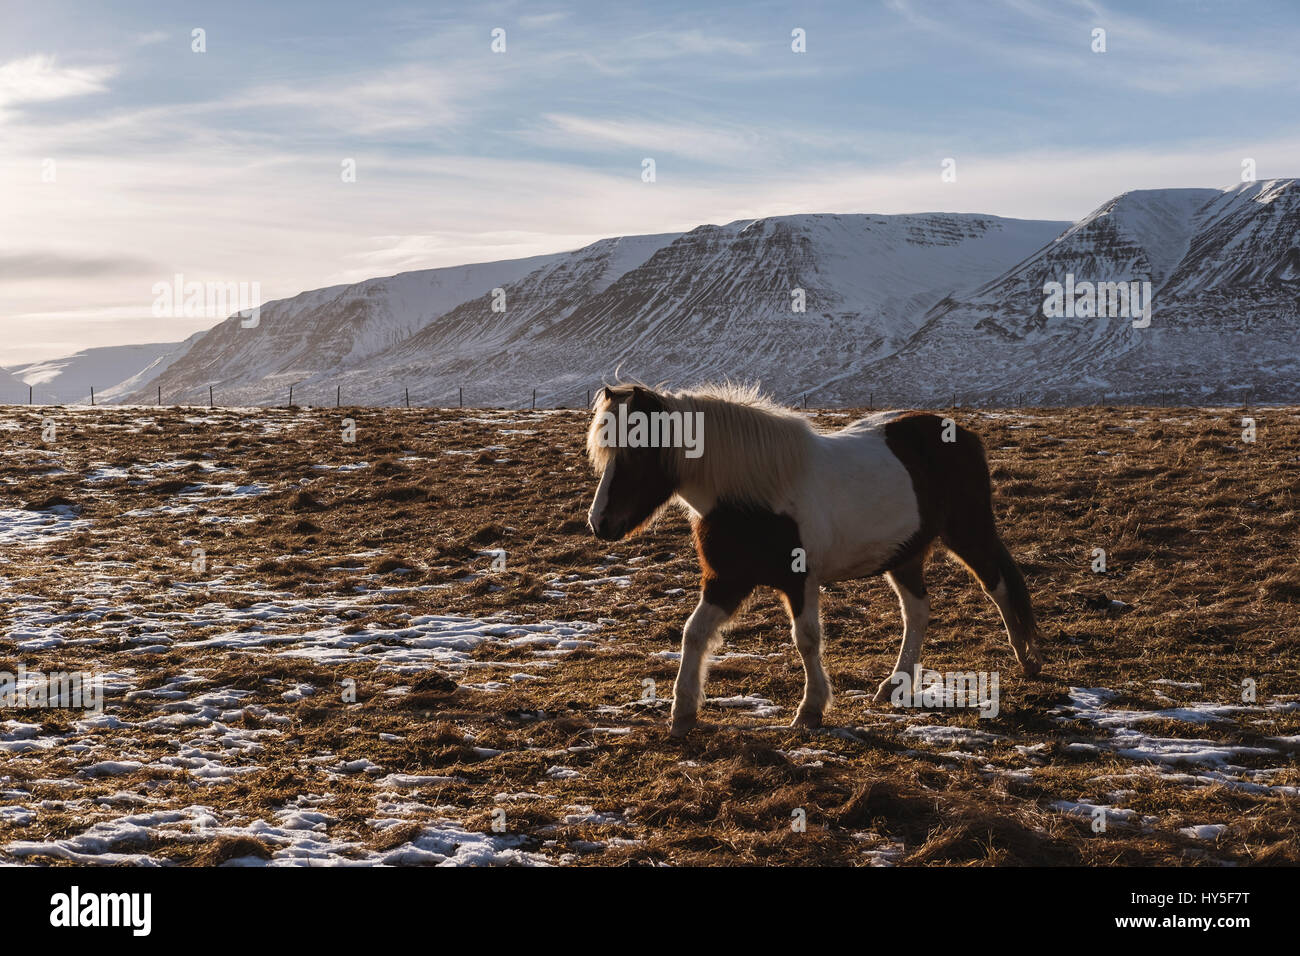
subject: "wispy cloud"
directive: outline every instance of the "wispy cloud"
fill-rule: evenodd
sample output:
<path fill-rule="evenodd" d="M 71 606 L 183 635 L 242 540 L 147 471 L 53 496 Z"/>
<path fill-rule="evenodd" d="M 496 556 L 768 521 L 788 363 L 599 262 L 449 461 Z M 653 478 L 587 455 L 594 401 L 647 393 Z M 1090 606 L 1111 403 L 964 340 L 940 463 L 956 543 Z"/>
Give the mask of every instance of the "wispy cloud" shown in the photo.
<path fill-rule="evenodd" d="M 30 251 L 8 252 L 0 251 L 0 280 L 21 281 L 30 281 L 54 278 L 81 278 L 134 273 L 139 274 L 159 270 L 158 266 L 145 260 L 129 256 L 107 255 L 80 255 L 51 251 Z"/>
<path fill-rule="evenodd" d="M 985 29 L 973 29 L 963 13 L 970 8 L 950 3 L 920 6 L 911 0 L 887 0 L 887 7 L 911 27 L 939 37 L 1011 70 L 1061 75 L 1167 95 L 1185 95 L 1206 90 L 1300 87 L 1300 79 L 1288 35 L 1284 46 L 1275 46 L 1273 37 L 1257 25 L 1246 38 L 1224 30 L 1209 41 L 1168 22 L 1156 22 L 1125 12 L 1116 12 L 1093 0 L 1072 0 L 1050 4 L 1034 0 L 1002 0 L 980 11 L 988 20 Z M 1092 50 L 1093 29 L 1106 30 L 1104 54 Z"/>
<path fill-rule="evenodd" d="M 755 41 L 730 37 L 718 32 L 707 32 L 697 28 L 683 31 L 672 31 L 647 38 L 658 42 L 659 48 L 670 54 L 676 53 L 709 55 L 722 54 L 741 56 L 752 56 L 762 49 L 763 45 Z"/>
<path fill-rule="evenodd" d="M 7 108 L 27 104 L 40 103 L 107 91 L 106 81 L 115 74 L 115 68 L 108 66 L 90 66 L 70 67 L 60 66 L 52 55 L 37 54 L 0 64 L 0 119 L 4 118 Z"/>
<path fill-rule="evenodd" d="M 658 153 L 691 157 L 709 162 L 733 162 L 747 154 L 751 154 L 761 138 L 756 130 L 726 129 L 724 124 L 715 124 L 630 120 L 551 113 L 543 115 L 544 125 L 527 134 L 532 141 L 549 146 L 581 150 L 614 151 L 637 154 L 636 160 Z"/>
<path fill-rule="evenodd" d="M 239 112 L 246 119 L 262 110 L 292 115 L 294 124 L 311 123 L 363 136 L 445 127 L 463 121 L 467 115 L 466 104 L 471 88 L 463 71 L 420 64 L 410 64 L 373 73 L 367 72 L 333 77 L 328 85 L 311 82 L 260 85 L 209 104 L 206 110 Z M 473 96 L 487 95 L 500 79 L 485 72 L 473 80 Z"/>
<path fill-rule="evenodd" d="M 571 15 L 569 11 L 554 11 L 546 13 L 525 15 L 519 18 L 520 25 L 529 28 L 535 28 L 547 26 L 567 20 Z"/>

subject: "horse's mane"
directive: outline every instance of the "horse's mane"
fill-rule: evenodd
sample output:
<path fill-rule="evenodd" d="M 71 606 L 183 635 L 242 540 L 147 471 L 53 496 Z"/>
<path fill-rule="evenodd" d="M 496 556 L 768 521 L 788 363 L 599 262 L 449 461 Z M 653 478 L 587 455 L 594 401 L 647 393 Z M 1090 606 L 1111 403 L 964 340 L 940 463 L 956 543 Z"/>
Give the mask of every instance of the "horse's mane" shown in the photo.
<path fill-rule="evenodd" d="M 757 386 L 722 382 L 679 391 L 664 391 L 643 386 L 668 412 L 703 413 L 703 455 L 689 459 L 681 448 L 661 449 L 661 463 L 679 484 L 703 488 L 718 499 L 741 505 L 772 506 L 791 488 L 804 470 L 815 433 L 804 416 L 769 399 Z M 617 450 L 600 446 L 596 438 L 600 417 L 615 404 L 602 391 L 595 405 L 592 429 L 588 436 L 588 451 L 594 468 L 602 471 Z"/>

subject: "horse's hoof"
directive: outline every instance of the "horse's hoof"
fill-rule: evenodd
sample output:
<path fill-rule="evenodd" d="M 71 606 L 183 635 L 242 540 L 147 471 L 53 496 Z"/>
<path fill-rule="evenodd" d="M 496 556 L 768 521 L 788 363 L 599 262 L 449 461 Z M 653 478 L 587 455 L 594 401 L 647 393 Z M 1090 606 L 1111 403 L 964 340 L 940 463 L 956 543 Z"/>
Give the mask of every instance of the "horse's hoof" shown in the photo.
<path fill-rule="evenodd" d="M 891 702 L 894 693 L 898 686 L 892 676 L 880 684 L 873 698 L 873 702 L 878 704 Z"/>
<path fill-rule="evenodd" d="M 822 714 L 797 714 L 790 725 L 793 728 L 816 729 L 821 728 L 823 724 Z"/>
<path fill-rule="evenodd" d="M 1035 651 L 1030 654 L 1026 659 L 1021 662 L 1023 672 L 1026 677 L 1032 678 L 1037 676 L 1041 672 L 1043 665 L 1042 657 Z"/>
<path fill-rule="evenodd" d="M 688 719 L 674 719 L 671 724 L 669 734 L 670 738 L 680 740 L 685 738 L 696 725 L 696 719 L 692 717 Z"/>

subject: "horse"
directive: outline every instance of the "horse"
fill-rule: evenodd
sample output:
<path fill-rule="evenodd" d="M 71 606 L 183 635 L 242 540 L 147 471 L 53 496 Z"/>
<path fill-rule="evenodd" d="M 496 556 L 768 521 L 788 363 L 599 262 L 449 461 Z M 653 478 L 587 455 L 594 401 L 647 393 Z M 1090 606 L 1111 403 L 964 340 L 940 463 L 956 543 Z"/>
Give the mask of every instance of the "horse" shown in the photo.
<path fill-rule="evenodd" d="M 805 415 L 770 401 L 754 387 L 718 385 L 683 391 L 662 391 L 638 384 L 618 384 L 598 390 L 586 442 L 589 460 L 600 480 L 587 517 L 590 530 L 601 540 L 616 541 L 643 529 L 674 503 L 687 511 L 701 571 L 700 599 L 685 624 L 671 711 L 670 736 L 681 739 L 697 724 L 709 656 L 721 644 L 721 632 L 756 587 L 775 588 L 786 608 L 805 673 L 805 689 L 791 727 L 818 728 L 832 702 L 832 689 L 823 665 L 819 597 L 822 584 L 884 575 L 899 599 L 904 632 L 892 675 L 880 684 L 873 700 L 884 703 L 897 686 L 910 687 L 930 613 L 923 566 L 938 543 L 967 568 L 999 611 L 1014 653 L 1026 677 L 1038 675 L 1043 663 L 1033 607 L 1023 575 L 997 532 L 992 506 L 992 485 L 982 441 L 974 432 L 934 413 L 901 411 L 871 414 L 833 432 L 816 431 Z"/>

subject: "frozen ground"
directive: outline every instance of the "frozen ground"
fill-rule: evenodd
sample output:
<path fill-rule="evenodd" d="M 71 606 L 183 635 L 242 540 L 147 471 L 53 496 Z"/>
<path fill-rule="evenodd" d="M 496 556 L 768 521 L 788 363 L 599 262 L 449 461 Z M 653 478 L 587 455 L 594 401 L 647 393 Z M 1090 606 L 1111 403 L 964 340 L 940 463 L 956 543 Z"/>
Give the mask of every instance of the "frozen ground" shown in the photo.
<path fill-rule="evenodd" d="M 991 614 L 955 600 L 960 577 L 939 590 L 949 624 L 971 620 L 987 641 L 972 645 L 939 625 L 927 663 L 1002 670 L 1001 717 L 987 721 L 954 709 L 898 710 L 869 703 L 869 691 L 892 655 L 898 620 L 885 591 L 875 591 L 868 646 L 842 623 L 863 618 L 831 591 L 829 659 L 840 698 L 827 730 L 810 734 L 786 728 L 798 699 L 798 667 L 773 606 L 748 617 L 716 659 L 704 727 L 685 747 L 665 742 L 663 723 L 676 665 L 675 636 L 693 593 L 689 548 L 678 532 L 593 548 L 579 523 L 587 481 L 574 416 L 520 413 L 366 413 L 358 446 L 343 445 L 327 412 L 87 410 L 59 412 L 65 439 L 42 443 L 35 413 L 0 412 L 6 467 L 0 475 L 0 671 L 82 670 L 101 679 L 105 702 L 98 713 L 18 707 L 0 711 L 0 861 L 19 864 L 428 865 L 700 861 L 689 854 L 721 842 L 749 848 L 734 858 L 888 865 L 962 860 L 966 838 L 938 839 L 964 826 L 1047 860 L 1090 860 L 1096 838 L 1118 841 L 1095 858 L 1241 863 L 1290 841 L 1286 821 L 1299 793 L 1300 693 L 1268 668 L 1213 670 L 1204 657 L 1131 667 L 1098 642 L 1154 599 L 1133 588 L 1054 644 L 1065 678 L 1046 683 L 1017 680 Z M 1026 428 L 1043 430 L 1056 450 L 1068 445 L 1063 425 L 1003 412 L 1001 447 Z M 808 818 L 807 842 L 792 849 L 798 810 Z M 1242 701 L 1241 675 L 1259 680 L 1258 699 Z M 549 499 L 569 502 L 555 514 L 541 513 Z M 875 784 L 911 788 L 882 797 Z"/>

